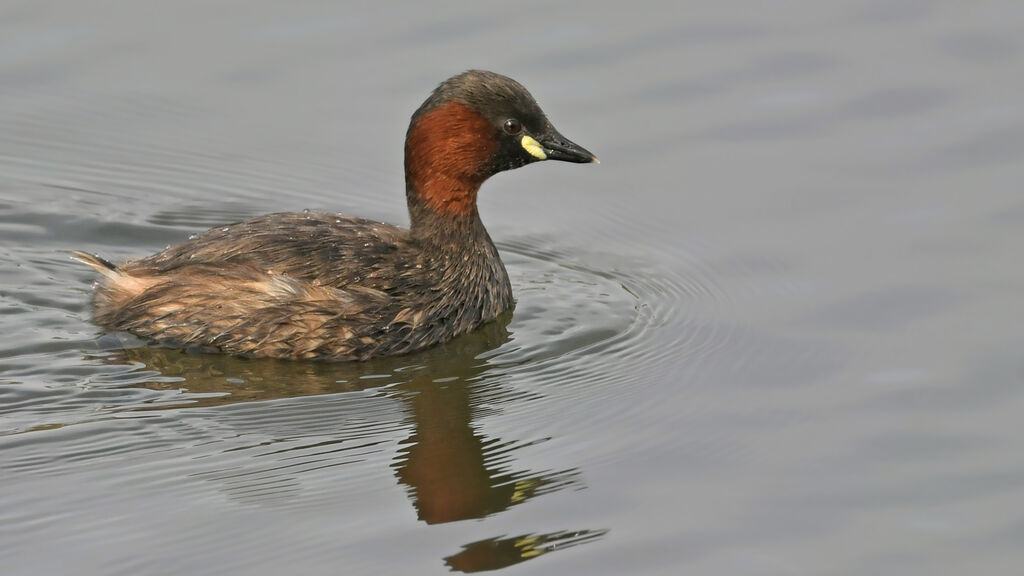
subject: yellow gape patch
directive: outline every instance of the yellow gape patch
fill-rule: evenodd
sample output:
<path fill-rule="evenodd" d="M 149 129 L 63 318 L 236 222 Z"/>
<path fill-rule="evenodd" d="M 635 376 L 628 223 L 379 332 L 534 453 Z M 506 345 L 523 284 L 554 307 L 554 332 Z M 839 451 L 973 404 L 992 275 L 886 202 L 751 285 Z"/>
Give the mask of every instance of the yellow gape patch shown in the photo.
<path fill-rule="evenodd" d="M 524 135 L 521 140 L 521 146 L 531 155 L 540 160 L 545 160 L 547 156 L 539 142 L 527 135 Z"/>

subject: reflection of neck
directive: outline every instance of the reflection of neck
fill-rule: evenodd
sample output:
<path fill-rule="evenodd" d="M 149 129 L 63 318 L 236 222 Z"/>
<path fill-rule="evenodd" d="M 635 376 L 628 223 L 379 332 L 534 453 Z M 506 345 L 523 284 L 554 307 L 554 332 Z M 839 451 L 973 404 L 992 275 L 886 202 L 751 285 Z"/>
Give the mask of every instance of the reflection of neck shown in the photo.
<path fill-rule="evenodd" d="M 431 388 L 421 390 L 410 400 L 417 429 L 408 440 L 407 459 L 397 470 L 399 480 L 413 489 L 419 518 L 429 524 L 483 517 L 493 509 L 502 507 L 499 503 L 490 502 L 491 498 L 507 499 L 507 496 L 493 490 L 489 473 L 485 466 L 482 442 L 471 427 L 471 409 L 468 390 L 463 382 L 452 382 L 445 388 L 429 382 Z"/>

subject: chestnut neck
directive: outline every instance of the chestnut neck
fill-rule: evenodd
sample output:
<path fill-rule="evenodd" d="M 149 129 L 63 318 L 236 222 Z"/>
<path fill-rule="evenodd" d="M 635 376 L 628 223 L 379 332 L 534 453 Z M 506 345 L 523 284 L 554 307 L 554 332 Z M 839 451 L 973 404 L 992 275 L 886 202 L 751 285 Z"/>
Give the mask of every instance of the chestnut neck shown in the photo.
<path fill-rule="evenodd" d="M 486 237 L 476 206 L 477 194 L 481 185 L 493 172 L 493 156 L 498 148 L 492 125 L 467 104 L 453 100 L 416 113 L 413 117 L 406 139 L 405 162 L 407 198 L 413 236 L 423 238 L 466 235 Z"/>
<path fill-rule="evenodd" d="M 467 210 L 456 212 L 442 212 L 423 202 L 410 200 L 415 195 L 409 191 L 410 232 L 413 237 L 447 251 L 457 251 L 466 250 L 477 244 L 490 243 L 490 239 L 484 227 L 475 203 Z"/>

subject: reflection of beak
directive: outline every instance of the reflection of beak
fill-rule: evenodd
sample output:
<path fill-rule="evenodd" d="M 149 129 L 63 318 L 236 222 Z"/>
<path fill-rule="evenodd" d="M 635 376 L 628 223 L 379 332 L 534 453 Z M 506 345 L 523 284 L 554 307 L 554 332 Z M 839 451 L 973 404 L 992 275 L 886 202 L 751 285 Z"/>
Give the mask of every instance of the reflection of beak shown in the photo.
<path fill-rule="evenodd" d="M 578 163 L 600 163 L 594 155 L 582 147 L 565 138 L 553 128 L 548 134 L 542 136 L 539 141 L 527 135 L 522 136 L 521 146 L 530 154 L 540 160 L 557 160 Z"/>

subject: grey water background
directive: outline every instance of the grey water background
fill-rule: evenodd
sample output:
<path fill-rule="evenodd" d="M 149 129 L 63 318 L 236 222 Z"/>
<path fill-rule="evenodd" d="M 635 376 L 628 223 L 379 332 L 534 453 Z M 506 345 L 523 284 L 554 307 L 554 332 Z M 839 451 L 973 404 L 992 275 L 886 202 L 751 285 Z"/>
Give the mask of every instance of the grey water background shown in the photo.
<path fill-rule="evenodd" d="M 1024 565 L 1024 358 L 1024 167 L 1024 3 L 990 1 L 544 3 L 6 2 L 0 4 L 0 558 L 3 574 L 430 574 L 500 569 L 519 574 L 849 574 L 1015 573 Z M 115 260 L 143 256 L 212 226 L 269 211 L 330 210 L 405 223 L 401 145 L 409 115 L 439 80 L 470 67 L 493 69 L 524 82 L 562 132 L 602 158 L 598 167 L 547 163 L 496 176 L 481 191 L 481 213 L 509 268 L 518 301 L 515 315 L 476 334 L 417 356 L 350 365 L 251 361 L 181 353 L 101 331 L 88 322 L 92 272 L 68 260 L 67 250 L 84 248 Z"/>

